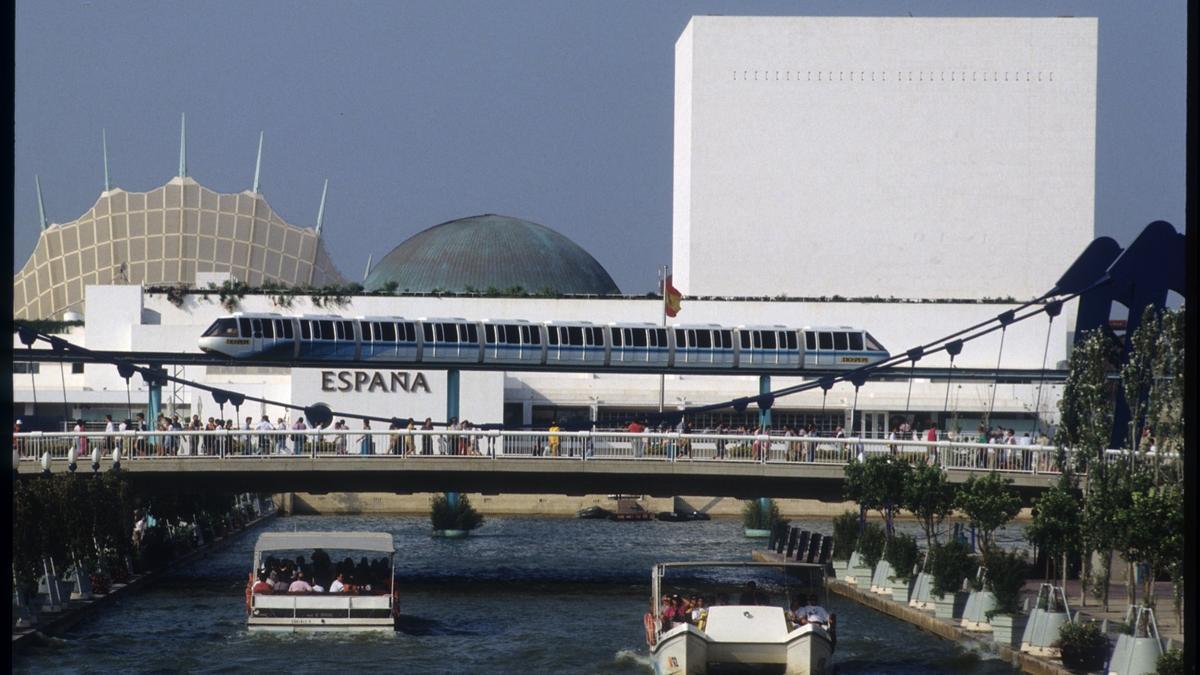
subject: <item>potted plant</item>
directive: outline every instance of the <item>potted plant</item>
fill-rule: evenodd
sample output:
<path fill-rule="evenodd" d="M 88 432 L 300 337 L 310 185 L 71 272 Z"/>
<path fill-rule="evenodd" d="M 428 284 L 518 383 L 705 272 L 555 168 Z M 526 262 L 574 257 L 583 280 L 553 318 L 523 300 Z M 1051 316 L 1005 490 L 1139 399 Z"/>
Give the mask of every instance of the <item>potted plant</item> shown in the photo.
<path fill-rule="evenodd" d="M 1069 668 L 1090 671 L 1097 670 L 1104 667 L 1108 655 L 1109 647 L 1108 639 L 1094 620 L 1083 623 L 1066 622 L 1060 629 L 1059 638 L 1054 644 L 1060 651 L 1062 663 Z"/>
<path fill-rule="evenodd" d="M 885 558 L 893 570 L 893 574 L 890 578 L 892 600 L 901 603 L 907 603 L 909 598 L 910 585 L 915 575 L 915 568 L 920 559 L 920 552 L 916 539 L 910 535 L 898 534 L 888 543 L 885 554 Z"/>
<path fill-rule="evenodd" d="M 755 538 L 768 538 L 774 525 L 781 520 L 779 508 L 773 499 L 764 500 L 748 500 L 743 510 L 744 533 L 746 537 Z"/>
<path fill-rule="evenodd" d="M 966 599 L 966 593 L 961 592 L 963 581 L 973 576 L 977 567 L 966 544 L 956 541 L 952 541 L 944 544 L 937 545 L 929 553 L 930 560 L 927 569 L 932 576 L 931 596 L 935 604 L 935 617 L 946 619 L 953 619 L 960 613 Z"/>
<path fill-rule="evenodd" d="M 846 572 L 849 568 L 852 554 L 858 534 L 859 519 L 857 514 L 851 511 L 846 511 L 833 519 L 833 565 L 836 572 Z M 844 574 L 838 574 L 839 578 Z"/>
<path fill-rule="evenodd" d="M 459 495 L 453 503 L 445 494 L 439 494 L 432 498 L 431 513 L 431 519 L 433 527 L 433 535 L 450 538 L 463 538 L 472 530 L 481 526 L 484 518 L 474 509 L 465 495 Z"/>
<path fill-rule="evenodd" d="M 859 561 L 862 566 L 855 574 L 855 585 L 865 590 L 869 590 L 874 570 L 882 557 L 886 542 L 886 535 L 882 527 L 876 523 L 868 522 L 864 526 L 862 531 L 857 540 L 856 550 L 859 555 Z"/>
<path fill-rule="evenodd" d="M 985 554 L 985 565 L 987 569 L 987 583 L 995 599 L 995 607 L 985 615 L 992 628 L 993 640 L 1007 646 L 1013 646 L 1023 632 L 1026 617 L 1020 614 L 1020 595 L 1029 571 L 1029 565 L 1022 552 L 993 550 Z"/>

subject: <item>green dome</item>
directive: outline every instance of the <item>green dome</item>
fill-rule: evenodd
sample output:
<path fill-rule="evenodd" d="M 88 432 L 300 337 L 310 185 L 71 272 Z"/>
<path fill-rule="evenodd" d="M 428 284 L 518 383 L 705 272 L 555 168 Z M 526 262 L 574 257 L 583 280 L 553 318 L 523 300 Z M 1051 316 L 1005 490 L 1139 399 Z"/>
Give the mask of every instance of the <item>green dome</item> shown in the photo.
<path fill-rule="evenodd" d="M 364 285 L 368 290 L 379 290 L 389 282 L 396 282 L 398 291 L 415 293 L 485 291 L 492 289 L 503 291 L 518 287 L 529 293 L 549 291 L 565 294 L 619 294 L 620 290 L 607 272 L 589 253 L 566 237 L 544 226 L 520 219 L 492 214 L 487 214 L 450 221 L 434 226 L 411 237 L 393 249 L 371 270 Z"/>

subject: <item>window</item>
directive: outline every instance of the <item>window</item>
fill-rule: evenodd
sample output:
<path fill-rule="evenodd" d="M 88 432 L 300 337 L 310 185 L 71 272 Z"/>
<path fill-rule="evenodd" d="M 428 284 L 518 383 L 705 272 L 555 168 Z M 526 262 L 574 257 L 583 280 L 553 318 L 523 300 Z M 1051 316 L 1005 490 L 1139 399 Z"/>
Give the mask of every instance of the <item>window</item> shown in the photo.
<path fill-rule="evenodd" d="M 301 320 L 300 322 L 301 332 L 301 336 L 302 340 L 310 340 L 312 336 L 310 329 L 310 322 Z"/>
<path fill-rule="evenodd" d="M 485 341 L 489 344 L 494 344 L 496 341 L 496 326 L 489 324 L 485 325 Z"/>
<path fill-rule="evenodd" d="M 389 342 L 394 342 L 397 334 L 396 325 L 390 322 L 379 324 L 380 334 L 379 340 Z"/>
<path fill-rule="evenodd" d="M 675 345 L 677 349 L 683 349 L 687 347 L 686 338 L 686 331 L 683 329 L 675 329 L 674 332 Z"/>
<path fill-rule="evenodd" d="M 439 342 L 445 342 L 445 331 L 444 324 L 434 324 L 434 341 Z"/>
<path fill-rule="evenodd" d="M 243 318 L 238 320 L 240 331 L 240 335 L 243 337 L 249 337 L 252 335 L 251 328 L 251 323 L 249 319 Z"/>
<path fill-rule="evenodd" d="M 262 321 L 262 334 L 264 338 L 270 339 L 274 339 L 275 335 L 274 327 L 275 321 L 267 319 Z"/>
<path fill-rule="evenodd" d="M 525 345 L 532 344 L 530 327 L 522 325 L 523 326 L 519 326 L 518 335 L 521 343 Z"/>
<path fill-rule="evenodd" d="M 624 344 L 624 334 L 627 329 L 611 328 L 611 339 L 613 347 L 622 347 Z"/>
<path fill-rule="evenodd" d="M 645 329 L 632 329 L 632 344 L 636 347 L 646 347 L 648 343 L 647 336 L 648 331 Z"/>
<path fill-rule="evenodd" d="M 664 348 L 668 346 L 667 337 L 667 333 L 666 329 L 655 329 L 653 332 L 656 338 L 656 346 Z"/>
<path fill-rule="evenodd" d="M 833 346 L 833 342 L 832 333 L 826 332 L 819 332 L 818 337 L 819 348 L 822 350 L 832 350 Z"/>
<path fill-rule="evenodd" d="M 259 319 L 252 319 L 251 324 L 253 333 L 253 337 L 259 338 L 263 337 L 262 321 Z"/>
<path fill-rule="evenodd" d="M 368 340 L 375 341 L 382 341 L 382 328 L 380 322 L 371 322 L 369 325 L 369 332 L 366 328 L 366 325 L 364 325 L 363 337 L 364 341 Z"/>
<path fill-rule="evenodd" d="M 594 327 L 590 329 L 592 337 L 592 345 L 599 347 L 604 347 L 604 334 L 603 336 L 604 329 L 599 327 Z"/>
<path fill-rule="evenodd" d="M 334 324 L 336 339 L 339 340 L 347 340 L 344 322 L 339 321 Z"/>
<path fill-rule="evenodd" d="M 403 326 L 405 334 L 404 339 L 409 342 L 416 343 L 416 325 L 413 323 L 404 323 Z"/>
<path fill-rule="evenodd" d="M 320 327 L 321 339 L 324 340 L 331 341 L 335 339 L 334 332 L 334 322 L 330 321 L 319 321 L 318 323 Z"/>
<path fill-rule="evenodd" d="M 218 319 L 204 332 L 203 337 L 219 336 L 222 337 L 237 337 L 238 333 L 238 323 L 236 319 Z"/>
<path fill-rule="evenodd" d="M 290 340 L 294 339 L 294 335 L 292 321 L 289 319 L 284 319 L 281 324 L 282 330 L 282 334 L 284 338 Z"/>
<path fill-rule="evenodd" d="M 71 364 L 71 372 L 74 374 L 84 374 L 84 363 L 80 362 L 75 362 Z"/>
<path fill-rule="evenodd" d="M 505 340 L 507 343 L 516 345 L 525 342 L 527 342 L 528 328 L 514 325 L 504 326 Z M 521 337 L 522 327 L 526 334 L 526 340 L 522 340 Z"/>
<path fill-rule="evenodd" d="M 787 349 L 793 351 L 798 350 L 798 338 L 796 332 L 790 331 L 785 333 L 786 337 L 786 341 Z"/>
<path fill-rule="evenodd" d="M 849 349 L 859 351 L 863 351 L 863 337 L 861 333 L 848 333 L 849 341 Z"/>
<path fill-rule="evenodd" d="M 834 342 L 834 350 L 847 350 L 847 338 L 846 333 L 839 332 L 833 334 Z"/>
<path fill-rule="evenodd" d="M 865 337 L 867 349 L 874 351 L 886 351 L 873 337 L 870 333 L 866 333 Z"/>
<path fill-rule="evenodd" d="M 355 340 L 354 326 L 354 322 L 350 321 L 342 321 L 343 331 L 345 335 L 345 339 L 351 341 Z"/>
<path fill-rule="evenodd" d="M 433 326 L 428 323 L 422 323 L 424 342 L 432 342 L 434 339 L 434 333 Z"/>
<path fill-rule="evenodd" d="M 536 326 L 528 326 L 522 328 L 522 336 L 526 338 L 528 344 L 535 345 L 541 345 L 541 338 L 540 327 Z"/>
<path fill-rule="evenodd" d="M 744 331 L 739 331 L 741 347 L 743 349 L 751 349 L 751 338 L 749 332 L 742 330 Z"/>
<path fill-rule="evenodd" d="M 805 345 L 807 350 L 816 350 L 816 338 L 814 333 L 806 331 L 804 335 L 805 335 Z"/>
<path fill-rule="evenodd" d="M 776 349 L 776 333 L 773 331 L 762 331 L 761 335 L 762 337 L 762 348 L 771 350 Z"/>
<path fill-rule="evenodd" d="M 718 332 L 720 339 L 720 347 L 724 349 L 732 349 L 733 344 L 732 337 L 732 331 L 726 330 Z"/>
<path fill-rule="evenodd" d="M 577 346 L 583 346 L 583 341 L 582 328 L 577 326 L 571 326 L 567 328 L 568 345 Z"/>
<path fill-rule="evenodd" d="M 31 362 L 13 361 L 13 374 L 36 374 L 40 372 L 40 363 L 36 362 Z"/>
<path fill-rule="evenodd" d="M 478 329 L 476 324 L 468 324 L 465 326 L 466 332 L 466 336 L 464 341 L 474 344 L 478 344 L 479 342 Z"/>
<path fill-rule="evenodd" d="M 558 346 L 559 340 L 558 328 L 550 325 L 547 329 L 548 345 Z"/>

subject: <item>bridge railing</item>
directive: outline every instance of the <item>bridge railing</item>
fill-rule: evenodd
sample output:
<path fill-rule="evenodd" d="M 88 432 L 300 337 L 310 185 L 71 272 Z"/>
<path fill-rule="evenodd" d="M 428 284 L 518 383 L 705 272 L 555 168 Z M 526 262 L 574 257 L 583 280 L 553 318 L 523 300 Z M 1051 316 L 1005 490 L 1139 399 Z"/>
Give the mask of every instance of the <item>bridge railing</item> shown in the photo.
<path fill-rule="evenodd" d="M 1008 445 L 950 441 L 922 441 L 765 435 L 598 431 L 392 430 L 327 428 L 298 430 L 155 431 L 23 433 L 14 435 L 14 466 L 24 463 L 73 461 L 87 466 L 94 458 L 140 462 L 167 458 L 266 461 L 302 457 L 318 460 L 334 458 L 371 460 L 382 456 L 417 461 L 431 457 L 478 457 L 514 460 L 536 458 L 563 461 L 631 460 L 653 462 L 718 462 L 783 465 L 842 465 L 874 456 L 889 455 L 939 465 L 949 471 L 1058 474 L 1058 449 L 1052 446 Z M 1123 461 L 1128 451 L 1110 450 L 1105 454 L 1110 461 Z"/>

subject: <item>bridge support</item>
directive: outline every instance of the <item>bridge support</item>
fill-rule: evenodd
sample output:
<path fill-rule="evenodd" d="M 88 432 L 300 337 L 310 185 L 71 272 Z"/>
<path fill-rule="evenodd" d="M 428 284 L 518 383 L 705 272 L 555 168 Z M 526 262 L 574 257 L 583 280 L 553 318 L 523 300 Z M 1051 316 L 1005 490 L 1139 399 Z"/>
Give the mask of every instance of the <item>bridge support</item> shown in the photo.
<path fill-rule="evenodd" d="M 163 381 L 159 376 L 160 371 L 165 375 L 165 371 L 157 364 L 150 364 L 153 370 L 154 376 L 148 380 L 148 407 L 147 423 L 152 428 L 157 422 L 158 416 L 161 412 L 162 396 L 162 385 Z"/>
<path fill-rule="evenodd" d="M 771 407 L 763 407 L 760 403 L 759 410 L 759 426 L 766 431 L 771 425 Z M 769 394 L 771 390 L 771 379 L 769 375 L 759 375 L 759 394 Z"/>
<path fill-rule="evenodd" d="M 460 371 L 451 368 L 447 373 L 446 395 L 447 399 L 446 410 L 447 423 L 458 422 L 459 412 Z M 459 492 L 446 492 L 445 495 L 449 506 L 453 511 L 459 507 Z M 447 447 L 449 453 L 454 454 L 453 440 Z"/>

